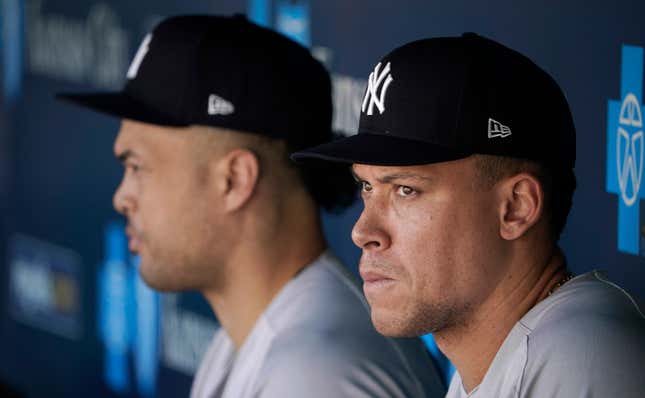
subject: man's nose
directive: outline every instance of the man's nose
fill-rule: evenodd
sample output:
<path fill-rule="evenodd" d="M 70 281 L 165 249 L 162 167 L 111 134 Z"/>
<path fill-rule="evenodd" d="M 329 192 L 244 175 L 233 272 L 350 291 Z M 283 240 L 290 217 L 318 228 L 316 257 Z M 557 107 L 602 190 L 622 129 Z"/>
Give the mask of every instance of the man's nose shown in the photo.
<path fill-rule="evenodd" d="M 379 251 L 387 249 L 391 243 L 391 239 L 383 226 L 379 214 L 383 212 L 376 209 L 372 209 L 366 204 L 364 209 L 352 230 L 352 240 L 357 246 L 365 251 Z"/>
<path fill-rule="evenodd" d="M 135 202 L 131 194 L 127 190 L 125 179 L 122 179 L 113 196 L 113 206 L 116 211 L 121 214 L 127 217 L 133 211 L 135 206 Z"/>

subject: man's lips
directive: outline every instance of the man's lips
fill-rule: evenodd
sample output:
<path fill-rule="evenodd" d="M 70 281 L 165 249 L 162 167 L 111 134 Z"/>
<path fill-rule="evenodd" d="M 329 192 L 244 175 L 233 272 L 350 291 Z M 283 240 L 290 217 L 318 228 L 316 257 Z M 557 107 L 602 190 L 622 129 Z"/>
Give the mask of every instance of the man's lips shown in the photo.
<path fill-rule="evenodd" d="M 368 300 L 377 296 L 381 296 L 389 291 L 397 281 L 380 270 L 372 267 L 365 266 L 359 268 L 359 272 L 364 282 L 363 285 L 363 290 L 365 295 Z"/>
<path fill-rule="evenodd" d="M 397 281 L 381 273 L 374 271 L 361 270 L 360 273 L 363 280 L 363 290 L 365 295 L 368 300 L 377 296 L 381 296 L 387 292 L 394 284 Z"/>
<path fill-rule="evenodd" d="M 128 248 L 131 253 L 136 255 L 137 253 L 138 255 L 139 246 L 140 244 L 138 239 L 134 237 L 128 239 Z"/>
<path fill-rule="evenodd" d="M 129 227 L 126 227 L 126 235 L 128 238 L 128 245 L 129 251 L 133 253 L 134 254 L 138 254 L 138 252 L 140 244 L 140 240 L 139 236 L 131 226 L 127 226 Z"/>
<path fill-rule="evenodd" d="M 373 283 L 381 281 L 393 281 L 393 279 L 380 273 L 373 271 L 366 271 L 360 270 L 360 274 L 362 278 L 365 283 Z"/>

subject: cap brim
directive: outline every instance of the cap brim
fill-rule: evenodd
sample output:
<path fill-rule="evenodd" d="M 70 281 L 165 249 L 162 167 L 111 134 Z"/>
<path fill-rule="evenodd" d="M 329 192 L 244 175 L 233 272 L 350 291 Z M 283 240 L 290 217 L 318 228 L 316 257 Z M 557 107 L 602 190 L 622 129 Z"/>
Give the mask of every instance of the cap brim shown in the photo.
<path fill-rule="evenodd" d="M 57 99 L 70 102 L 93 110 L 102 113 L 121 118 L 134 120 L 147 123 L 165 126 L 182 127 L 187 126 L 187 124 L 172 118 L 159 112 L 153 110 L 139 101 L 122 92 L 117 92 L 113 93 L 68 94 L 64 93 L 55 95 Z"/>
<path fill-rule="evenodd" d="M 297 162 L 324 161 L 389 166 L 402 166 L 435 163 L 460 159 L 472 155 L 469 153 L 421 141 L 394 136 L 366 133 L 359 134 L 297 152 L 293 153 L 290 158 Z"/>

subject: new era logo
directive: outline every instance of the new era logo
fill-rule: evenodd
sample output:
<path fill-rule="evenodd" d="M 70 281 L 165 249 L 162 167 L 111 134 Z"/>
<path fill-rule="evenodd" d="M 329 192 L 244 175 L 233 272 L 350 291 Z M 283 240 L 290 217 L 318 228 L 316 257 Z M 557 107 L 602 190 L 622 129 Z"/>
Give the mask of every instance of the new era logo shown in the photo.
<path fill-rule="evenodd" d="M 511 130 L 510 128 L 491 118 L 489 118 L 488 123 L 488 138 L 500 137 L 503 138 L 508 136 L 512 134 Z"/>
<path fill-rule="evenodd" d="M 235 108 L 232 103 L 214 94 L 211 94 L 208 99 L 208 115 L 228 115 L 234 113 Z"/>
<path fill-rule="evenodd" d="M 381 115 L 385 110 L 385 97 L 389 86 L 392 82 L 393 78 L 390 73 L 390 65 L 389 61 L 381 72 L 381 63 L 377 64 L 373 72 L 369 76 L 367 90 L 362 105 L 362 112 L 366 112 L 368 115 L 372 115 L 374 106 L 376 106 Z M 380 87 L 380 94 L 378 91 Z"/>

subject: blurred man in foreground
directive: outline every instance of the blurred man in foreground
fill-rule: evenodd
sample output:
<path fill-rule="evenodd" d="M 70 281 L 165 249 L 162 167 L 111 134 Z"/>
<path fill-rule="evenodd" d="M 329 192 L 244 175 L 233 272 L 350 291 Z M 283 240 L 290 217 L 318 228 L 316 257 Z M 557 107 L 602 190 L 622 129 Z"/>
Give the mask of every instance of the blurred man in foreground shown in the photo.
<path fill-rule="evenodd" d="M 296 160 L 312 159 L 351 163 L 357 180 L 361 183 L 364 209 L 353 230 L 353 240 L 363 251 L 360 268 L 373 322 L 378 330 L 388 336 L 414 336 L 432 332 L 438 345 L 457 368 L 447 397 L 642 397 L 645 391 L 642 364 L 645 354 L 645 318 L 631 296 L 596 271 L 573 277 L 557 244 L 571 206 L 574 188 L 575 132 L 567 101 L 555 81 L 528 58 L 493 41 L 471 33 L 460 37 L 422 40 L 404 45 L 384 57 L 370 76 L 356 136 L 294 154 Z"/>
<path fill-rule="evenodd" d="M 64 96 L 69 100 L 124 119 L 114 146 L 115 155 L 125 164 L 125 175 L 114 197 L 114 207 L 128 219 L 129 249 L 140 256 L 140 274 L 150 286 L 161 291 L 200 290 L 222 324 L 204 358 L 190 392 L 192 397 L 437 397 L 444 394 L 437 376 L 419 340 L 397 341 L 380 336 L 373 328 L 362 295 L 338 260 L 327 250 L 320 223 L 319 205 L 329 209 L 349 204 L 355 192 L 347 168 L 331 171 L 296 167 L 288 160 L 288 152 L 331 140 L 331 98 L 329 77 L 323 67 L 302 47 L 276 33 L 247 22 L 243 17 L 183 16 L 164 20 L 145 38 L 130 67 L 126 87 L 122 93 Z"/>

